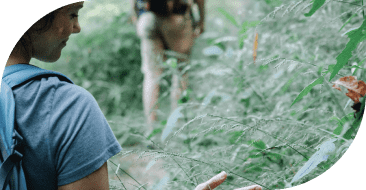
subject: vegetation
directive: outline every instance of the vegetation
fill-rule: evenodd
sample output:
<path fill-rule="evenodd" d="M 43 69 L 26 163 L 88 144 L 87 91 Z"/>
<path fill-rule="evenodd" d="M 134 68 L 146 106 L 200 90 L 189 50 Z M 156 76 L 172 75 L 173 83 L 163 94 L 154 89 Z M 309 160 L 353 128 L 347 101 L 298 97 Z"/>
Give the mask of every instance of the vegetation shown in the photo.
<path fill-rule="evenodd" d="M 230 5 L 216 8 L 214 2 L 208 3 L 208 8 L 207 31 L 196 42 L 191 63 L 186 69 L 190 77 L 190 89 L 183 94 L 180 103 L 180 107 L 175 110 L 168 110 L 170 84 L 169 76 L 176 71 L 172 59 L 167 61 L 165 75 L 160 79 L 163 90 L 160 100 L 159 125 L 148 137 L 142 135 L 145 129 L 141 103 L 141 85 L 143 76 L 140 71 L 140 63 L 139 40 L 136 36 L 134 28 L 128 21 L 128 15 L 125 11 L 118 15 L 102 29 L 95 30 L 77 39 L 75 43 L 66 55 L 60 67 L 52 66 L 52 69 L 61 71 L 72 78 L 76 83 L 90 91 L 95 97 L 106 116 L 117 138 L 124 149 L 121 153 L 110 160 L 111 189 L 134 189 L 138 187 L 149 189 L 191 189 L 222 171 L 228 172 L 228 179 L 216 189 L 233 189 L 249 185 L 258 184 L 268 189 L 281 189 L 302 184 L 322 174 L 339 160 L 351 144 L 356 134 L 362 118 L 361 111 L 354 116 L 354 111 L 351 107 L 352 101 L 343 93 L 332 88 L 332 81 L 342 77 L 352 75 L 365 82 L 364 65 L 365 55 L 366 23 L 363 10 L 363 2 L 359 0 L 347 2 L 318 0 L 299 0 L 251 1 L 234 1 L 238 11 L 229 11 Z M 161 169 L 167 173 L 154 184 L 145 184 L 143 177 L 160 160 L 163 164 Z M 145 173 L 130 174 L 130 165 L 121 161 L 129 155 L 138 155 L 134 161 L 143 163 L 147 160 L 148 164 L 142 166 Z M 149 149 L 145 146 L 154 144 L 155 149 Z M 365 98 L 361 98 L 361 102 L 364 109 Z M 256 49 L 254 44 L 257 37 Z M 255 59 L 252 52 L 256 52 Z"/>

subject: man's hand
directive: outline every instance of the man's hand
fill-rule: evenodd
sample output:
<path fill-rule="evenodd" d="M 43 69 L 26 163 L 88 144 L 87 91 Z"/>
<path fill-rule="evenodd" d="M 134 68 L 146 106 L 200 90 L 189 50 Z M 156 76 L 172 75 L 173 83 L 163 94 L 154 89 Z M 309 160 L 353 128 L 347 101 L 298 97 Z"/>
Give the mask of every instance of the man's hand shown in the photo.
<path fill-rule="evenodd" d="M 225 181 L 227 177 L 226 171 L 225 173 L 224 171 L 219 174 L 215 176 L 206 182 L 199 185 L 194 189 L 196 190 L 211 190 L 215 188 Z M 237 190 L 262 190 L 261 186 L 257 185 L 252 185 L 254 186 L 242 187 L 244 188 L 234 189 Z"/>

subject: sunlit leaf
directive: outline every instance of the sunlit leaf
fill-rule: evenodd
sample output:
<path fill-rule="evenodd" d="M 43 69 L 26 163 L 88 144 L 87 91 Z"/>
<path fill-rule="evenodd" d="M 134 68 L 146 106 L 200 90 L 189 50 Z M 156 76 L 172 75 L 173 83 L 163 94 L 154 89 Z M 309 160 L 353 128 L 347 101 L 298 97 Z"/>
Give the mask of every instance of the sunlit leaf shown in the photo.
<path fill-rule="evenodd" d="M 233 24 L 237 27 L 239 27 L 239 26 L 234 16 L 229 13 L 225 10 L 221 8 L 218 8 L 218 11 L 226 17 L 226 19 L 227 19 Z"/>
<path fill-rule="evenodd" d="M 311 10 L 307 13 L 304 14 L 304 16 L 309 17 L 313 15 L 326 1 L 327 0 L 314 0 L 313 6 L 312 6 Z"/>
<path fill-rule="evenodd" d="M 163 178 L 162 178 L 156 186 L 154 186 L 153 190 L 158 190 L 165 189 L 164 186 L 168 184 L 166 183 L 168 183 L 170 178 L 169 177 L 165 177 Z"/>
<path fill-rule="evenodd" d="M 204 49 L 203 50 L 203 54 L 206 56 L 212 56 L 216 55 L 217 56 L 223 54 L 224 52 L 221 48 L 215 45 L 216 46 L 211 46 Z"/>
<path fill-rule="evenodd" d="M 321 76 L 309 85 L 303 89 L 293 102 L 291 105 L 291 106 L 293 105 L 300 100 L 306 95 L 310 92 L 313 87 L 319 84 L 322 84 L 324 79 L 324 78 L 325 77 Z"/>
<path fill-rule="evenodd" d="M 216 89 L 213 89 L 213 91 L 212 89 L 204 99 L 202 103 L 203 106 L 207 106 L 211 101 L 211 100 L 216 93 Z"/>
<path fill-rule="evenodd" d="M 173 111 L 173 112 L 169 117 L 167 121 L 167 123 L 165 129 L 164 128 L 161 138 L 162 143 L 168 136 L 172 131 L 175 126 L 176 126 L 176 122 L 177 122 L 179 118 L 183 118 L 184 116 L 181 112 L 181 110 L 185 107 L 181 106 L 177 108 Z"/>
<path fill-rule="evenodd" d="M 148 171 L 156 162 L 154 158 L 153 160 L 151 160 L 148 164 L 145 169 L 145 171 Z"/>
<path fill-rule="evenodd" d="M 364 59 L 357 64 L 358 67 L 360 67 L 366 59 L 366 58 Z M 352 74 L 352 75 L 356 75 L 355 74 L 359 68 L 356 68 Z M 365 68 L 360 68 L 363 69 Z"/>
<path fill-rule="evenodd" d="M 319 150 L 314 154 L 311 157 L 305 164 L 296 174 L 290 183 L 293 183 L 297 181 L 309 173 L 314 169 L 316 168 L 318 164 L 322 162 L 327 160 L 329 156 L 329 153 L 334 151 L 335 150 L 335 146 L 334 142 L 338 139 L 331 139 L 327 141 L 320 145 Z"/>

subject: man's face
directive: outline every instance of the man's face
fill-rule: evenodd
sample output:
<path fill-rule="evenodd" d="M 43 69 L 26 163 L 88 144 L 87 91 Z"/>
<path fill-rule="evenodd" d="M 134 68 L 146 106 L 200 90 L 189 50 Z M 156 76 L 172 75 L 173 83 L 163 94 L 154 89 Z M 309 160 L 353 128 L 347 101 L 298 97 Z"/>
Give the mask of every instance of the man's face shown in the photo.
<path fill-rule="evenodd" d="M 49 62 L 54 62 L 58 60 L 61 55 L 61 51 L 66 45 L 66 43 L 72 33 L 79 33 L 81 30 L 80 26 L 78 22 L 78 14 L 79 10 L 83 7 L 83 2 L 78 2 L 73 4 L 68 5 L 58 10 L 53 21 L 51 28 L 45 32 L 40 33 L 34 32 L 30 32 L 30 36 L 32 41 L 32 57 L 42 61 Z M 30 31 L 34 30 L 42 24 L 37 22 L 31 27 Z"/>

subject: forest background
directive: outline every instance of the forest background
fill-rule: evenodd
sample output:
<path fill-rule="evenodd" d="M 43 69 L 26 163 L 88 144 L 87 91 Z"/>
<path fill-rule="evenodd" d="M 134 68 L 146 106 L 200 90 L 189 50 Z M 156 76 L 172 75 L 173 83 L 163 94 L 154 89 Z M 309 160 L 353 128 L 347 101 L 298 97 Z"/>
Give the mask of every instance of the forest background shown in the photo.
<path fill-rule="evenodd" d="M 361 0 L 344 2 L 337 1 L 235 0 L 231 1 L 207 0 L 206 32 L 196 40 L 191 63 L 186 69 L 189 73 L 190 89 L 182 96 L 178 110 L 169 110 L 170 77 L 176 66 L 174 59 L 167 60 L 164 75 L 160 80 L 162 91 L 160 100 L 159 119 L 160 127 L 147 137 L 142 136 L 146 128 L 142 110 L 142 75 L 140 71 L 141 61 L 139 40 L 129 18 L 130 6 L 127 1 L 115 0 L 85 2 L 85 7 L 81 10 L 79 20 L 83 30 L 79 35 L 72 35 L 59 61 L 51 64 L 34 61 L 30 63 L 44 68 L 62 72 L 93 94 L 106 117 L 115 135 L 124 149 L 121 153 L 110 160 L 109 167 L 111 189 L 135 189 L 139 187 L 150 189 L 191 189 L 223 170 L 229 173 L 229 177 L 218 189 L 232 189 L 248 185 L 259 184 L 269 189 L 281 189 L 304 183 L 318 176 L 334 165 L 349 147 L 357 132 L 360 119 L 354 118 L 351 100 L 345 96 L 346 88 L 341 92 L 331 88 L 332 82 L 341 77 L 353 75 L 365 81 L 364 69 L 365 45 L 359 38 L 350 57 L 334 78 L 329 79 L 337 63 L 337 58 L 352 40 L 352 31 L 356 31 L 364 20 Z M 323 5 L 309 17 L 304 16 L 318 4 Z M 148 148 L 154 142 L 155 149 Z M 256 33 L 258 43 L 255 49 Z M 256 61 L 252 58 L 256 51 Z M 366 29 L 360 28 L 363 35 Z"/>

